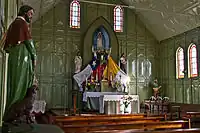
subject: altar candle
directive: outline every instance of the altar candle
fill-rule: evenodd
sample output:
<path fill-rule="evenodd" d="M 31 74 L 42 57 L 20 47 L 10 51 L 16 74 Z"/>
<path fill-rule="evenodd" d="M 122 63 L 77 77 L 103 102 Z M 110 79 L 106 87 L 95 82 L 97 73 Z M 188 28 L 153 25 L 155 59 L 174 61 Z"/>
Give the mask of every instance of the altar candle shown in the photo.
<path fill-rule="evenodd" d="M 101 56 L 101 60 L 103 60 L 104 56 L 102 54 Z"/>
<path fill-rule="evenodd" d="M 94 75 L 91 75 L 90 82 L 92 82 L 93 76 Z"/>
<path fill-rule="evenodd" d="M 112 73 L 110 73 L 110 81 L 112 81 Z"/>
<path fill-rule="evenodd" d="M 98 81 L 98 70 L 96 73 L 96 81 Z"/>
<path fill-rule="evenodd" d="M 86 79 L 86 86 L 87 84 L 87 77 Z"/>

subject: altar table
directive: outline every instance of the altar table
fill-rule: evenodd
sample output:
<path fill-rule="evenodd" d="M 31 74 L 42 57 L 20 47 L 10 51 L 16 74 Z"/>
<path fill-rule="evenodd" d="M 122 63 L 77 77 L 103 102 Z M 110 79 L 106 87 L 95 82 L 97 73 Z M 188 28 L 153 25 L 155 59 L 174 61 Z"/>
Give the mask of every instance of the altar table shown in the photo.
<path fill-rule="evenodd" d="M 104 113 L 105 109 L 105 102 L 109 103 L 112 102 L 113 102 L 119 106 L 119 102 L 122 101 L 122 97 L 127 94 L 120 92 L 85 92 L 85 100 L 86 102 L 88 98 L 98 98 L 99 104 L 99 113 Z M 139 96 L 137 95 L 128 95 L 132 97 L 131 103 L 131 107 L 132 109 L 131 113 L 139 113 L 140 111 L 140 107 Z M 137 107 L 137 111 L 135 112 L 133 112 L 133 108 Z M 137 105 L 135 107 L 134 105 L 135 101 Z M 114 107 L 118 110 L 119 107 Z M 119 111 L 117 111 L 114 113 L 119 113 Z M 113 112 L 109 112 L 109 113 L 113 113 Z"/>
<path fill-rule="evenodd" d="M 106 114 L 118 114 L 125 113 L 121 111 L 124 110 L 124 109 L 121 110 L 121 106 L 123 103 L 123 98 L 124 96 L 128 96 L 132 98 L 130 101 L 130 105 L 127 107 L 130 107 L 130 114 L 139 113 L 140 113 L 140 107 L 139 96 L 137 95 L 104 95 L 103 98 L 103 107 L 102 105 L 103 109 L 101 110 L 106 110 L 103 108 L 107 107 L 108 108 L 106 112 Z M 111 109 L 110 102 L 116 102 L 117 105 L 116 106 L 115 110 Z M 106 101 L 108 105 L 106 107 L 105 105 Z M 124 107 L 124 106 L 122 107 L 123 109 Z"/>

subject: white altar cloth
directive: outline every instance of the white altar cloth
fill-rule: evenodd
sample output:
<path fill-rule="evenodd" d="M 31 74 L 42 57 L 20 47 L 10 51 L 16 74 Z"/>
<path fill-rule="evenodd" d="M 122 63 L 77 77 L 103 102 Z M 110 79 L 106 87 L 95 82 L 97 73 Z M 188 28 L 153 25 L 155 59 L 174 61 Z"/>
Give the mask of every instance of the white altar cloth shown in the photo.
<path fill-rule="evenodd" d="M 105 95 L 124 95 L 124 93 L 120 92 L 85 92 L 86 99 L 88 97 L 99 97 Z"/>
<path fill-rule="evenodd" d="M 127 95 L 121 92 L 85 92 L 84 96 L 85 101 L 87 101 L 87 98 L 92 97 L 98 97 L 99 99 L 99 111 L 100 113 L 104 113 L 104 104 L 105 106 L 104 102 L 109 101 L 119 102 L 121 101 L 123 96 L 125 95 Z M 135 113 L 140 113 L 140 107 L 139 96 L 137 95 L 128 95 L 132 97 L 131 104 L 134 102 L 137 102 L 137 112 Z M 136 106 L 132 106 L 133 109 Z"/>
<path fill-rule="evenodd" d="M 116 112 L 117 114 L 120 113 L 120 102 L 124 103 L 123 102 L 123 97 L 126 95 L 104 95 L 103 100 L 103 109 L 101 110 L 104 110 L 105 105 L 104 105 L 106 101 L 112 101 L 117 102 L 119 107 L 117 107 Z M 131 106 L 130 104 L 131 110 L 131 114 L 136 113 L 140 113 L 140 107 L 139 96 L 137 95 L 127 95 L 133 99 L 130 100 L 131 104 L 130 102 Z M 134 112 L 134 108 L 137 107 L 137 112 Z M 106 112 L 109 114 L 111 113 L 112 115 L 112 112 Z M 136 106 L 134 105 L 135 101 L 137 105 Z"/>

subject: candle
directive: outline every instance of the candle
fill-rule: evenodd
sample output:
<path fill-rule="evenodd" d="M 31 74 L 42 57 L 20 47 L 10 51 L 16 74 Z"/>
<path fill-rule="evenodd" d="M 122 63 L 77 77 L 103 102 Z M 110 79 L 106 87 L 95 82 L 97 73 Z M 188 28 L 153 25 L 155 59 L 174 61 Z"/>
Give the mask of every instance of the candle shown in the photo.
<path fill-rule="evenodd" d="M 102 54 L 101 56 L 101 60 L 103 60 L 104 56 Z"/>
<path fill-rule="evenodd" d="M 98 70 L 96 73 L 96 81 L 98 81 Z"/>
<path fill-rule="evenodd" d="M 90 82 L 92 82 L 93 76 L 94 75 L 91 75 Z"/>

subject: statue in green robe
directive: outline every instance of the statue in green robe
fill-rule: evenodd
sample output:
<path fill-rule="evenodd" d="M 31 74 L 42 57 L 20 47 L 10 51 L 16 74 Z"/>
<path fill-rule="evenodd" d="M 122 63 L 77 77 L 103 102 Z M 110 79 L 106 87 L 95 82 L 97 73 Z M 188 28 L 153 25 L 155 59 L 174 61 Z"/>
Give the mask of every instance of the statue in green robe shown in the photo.
<path fill-rule="evenodd" d="M 18 16 L 11 24 L 8 29 L 4 47 L 4 50 L 8 53 L 9 53 L 8 61 L 7 90 L 7 97 L 5 115 L 11 106 L 12 105 L 23 100 L 27 92 L 27 89 L 33 86 L 34 74 L 35 67 L 36 63 L 36 51 L 31 35 L 29 28 L 29 25 L 31 22 L 34 12 L 33 8 L 27 5 L 25 5 L 21 7 L 19 11 Z"/>
<path fill-rule="evenodd" d="M 152 84 L 153 89 L 154 93 L 154 97 L 156 97 L 157 99 L 159 92 L 159 91 L 161 87 L 158 83 L 158 82 L 157 78 L 155 78 L 153 83 Z"/>

